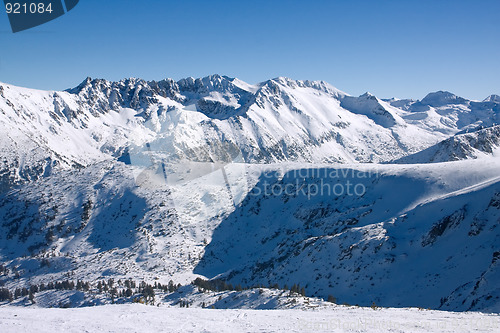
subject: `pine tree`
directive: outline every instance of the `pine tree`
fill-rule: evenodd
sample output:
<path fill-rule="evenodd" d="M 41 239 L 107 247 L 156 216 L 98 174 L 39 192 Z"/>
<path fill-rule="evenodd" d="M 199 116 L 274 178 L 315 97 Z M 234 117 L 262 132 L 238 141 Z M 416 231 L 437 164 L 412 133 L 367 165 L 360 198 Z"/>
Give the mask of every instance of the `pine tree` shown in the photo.
<path fill-rule="evenodd" d="M 13 301 L 13 297 L 11 292 L 6 288 L 0 288 L 0 301 L 9 301 L 9 302 Z"/>
<path fill-rule="evenodd" d="M 145 285 L 142 292 L 145 298 L 147 304 L 149 302 L 154 303 L 155 297 L 155 293 L 153 287 L 150 285 Z"/>
<path fill-rule="evenodd" d="M 168 290 L 169 292 L 173 292 L 175 291 L 175 287 L 173 282 L 171 279 L 168 283 Z"/>
<path fill-rule="evenodd" d="M 81 280 L 77 280 L 76 289 L 78 290 L 82 290 L 83 288 L 83 284 Z"/>

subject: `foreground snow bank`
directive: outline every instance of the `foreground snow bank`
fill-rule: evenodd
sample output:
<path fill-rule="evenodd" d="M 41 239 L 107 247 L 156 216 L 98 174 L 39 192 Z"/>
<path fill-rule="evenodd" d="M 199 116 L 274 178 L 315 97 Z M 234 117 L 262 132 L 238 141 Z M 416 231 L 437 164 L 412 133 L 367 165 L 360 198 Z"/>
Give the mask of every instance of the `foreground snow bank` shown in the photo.
<path fill-rule="evenodd" d="M 500 328 L 500 316 L 480 313 L 460 313 L 402 308 L 398 309 L 391 308 L 377 309 L 338 306 L 338 308 L 318 311 L 288 310 L 220 310 L 193 308 L 156 307 L 137 304 L 128 305 L 110 305 L 86 308 L 56 309 L 13 307 L 0 307 L 0 331 L 4 333 L 17 332 L 156 332 L 255 332 L 259 331 L 274 332 L 291 332 L 318 331 L 341 332 L 345 331 L 368 332 L 383 332 L 387 331 L 412 332 L 498 332 Z"/>

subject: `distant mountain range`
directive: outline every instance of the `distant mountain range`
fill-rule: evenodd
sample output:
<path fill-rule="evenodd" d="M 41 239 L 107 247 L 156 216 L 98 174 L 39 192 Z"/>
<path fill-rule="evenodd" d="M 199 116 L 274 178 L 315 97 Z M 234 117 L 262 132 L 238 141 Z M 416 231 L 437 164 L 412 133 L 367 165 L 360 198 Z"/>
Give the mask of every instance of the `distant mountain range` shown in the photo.
<path fill-rule="evenodd" d="M 421 151 L 461 131 L 498 124 L 500 119 L 498 96 L 493 95 L 480 102 L 470 101 L 447 92 L 431 93 L 420 101 L 402 100 L 382 100 L 368 93 L 358 97 L 352 97 L 324 82 L 296 81 L 281 77 L 255 85 L 249 85 L 239 80 L 217 75 L 198 79 L 188 78 L 176 82 L 170 79 L 150 82 L 138 79 L 129 79 L 116 82 L 88 78 L 77 87 L 63 92 L 38 91 L 0 84 L 0 114 L 2 162 L 0 173 L 2 187 L 47 175 L 58 169 L 89 165 L 93 163 L 118 157 L 128 148 L 141 147 L 146 141 L 170 154 L 171 159 L 187 159 L 196 161 L 231 160 L 237 156 L 247 163 L 269 163 L 286 161 L 351 163 L 356 162 L 387 162 Z"/>
<path fill-rule="evenodd" d="M 334 295 L 341 302 L 364 305 L 416 306 L 454 310 L 500 311 L 500 271 L 498 267 L 500 206 L 500 96 L 492 95 L 479 103 L 442 91 L 430 93 L 421 100 L 380 99 L 368 93 L 355 98 L 322 81 L 300 81 L 281 77 L 253 85 L 234 78 L 216 75 L 197 79 L 151 81 L 128 79 L 117 82 L 88 78 L 75 88 L 61 92 L 33 90 L 0 83 L 0 263 L 11 272 L 0 276 L 0 283 L 10 288 L 68 278 L 96 281 L 111 277 L 187 283 L 198 277 L 220 279 L 245 286 L 301 283 L 308 295 L 323 297 Z"/>

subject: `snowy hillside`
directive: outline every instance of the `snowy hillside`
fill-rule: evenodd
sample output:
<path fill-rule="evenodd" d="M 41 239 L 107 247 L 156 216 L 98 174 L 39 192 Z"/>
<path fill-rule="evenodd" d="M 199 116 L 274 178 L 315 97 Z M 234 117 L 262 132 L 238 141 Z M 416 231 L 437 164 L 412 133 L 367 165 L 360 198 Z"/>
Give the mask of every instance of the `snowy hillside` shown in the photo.
<path fill-rule="evenodd" d="M 437 144 L 412 155 L 406 156 L 395 161 L 395 163 L 428 163 L 443 162 L 468 159 L 475 159 L 494 155 L 498 156 L 500 145 L 500 125 L 490 127 L 481 129 L 471 132 L 457 134 Z"/>
<path fill-rule="evenodd" d="M 236 79 L 215 75 L 199 79 L 148 81 L 133 78 L 116 82 L 87 79 L 75 88 L 62 92 L 37 91 L 0 83 L 0 287 L 7 291 L 44 285 L 54 281 L 89 281 L 90 294 L 70 291 L 65 295 L 79 300 L 74 306 L 88 305 L 88 297 L 96 296 L 97 284 L 110 278 L 166 284 L 171 280 L 187 288 L 197 277 L 219 281 L 251 290 L 224 289 L 226 293 L 209 296 L 190 291 L 182 297 L 196 303 L 206 302 L 223 307 L 218 297 L 237 307 L 260 308 L 288 308 L 288 301 L 272 291 L 299 285 L 307 297 L 334 298 L 339 303 L 404 307 L 411 306 L 447 310 L 500 312 L 499 267 L 500 161 L 498 157 L 500 105 L 494 94 L 482 102 L 471 101 L 443 91 L 429 94 L 421 100 L 383 100 L 369 93 L 354 98 L 322 81 L 298 81 L 280 77 L 254 85 Z M 60 291 L 37 290 L 34 298 L 41 306 L 59 304 Z M 22 304 L 29 303 L 27 291 L 12 302 Z M 264 296 L 255 294 L 256 286 L 272 288 Z M 165 295 L 165 305 L 180 293 Z"/>
<path fill-rule="evenodd" d="M 244 286 L 301 283 L 309 296 L 326 297 L 331 294 L 343 303 L 369 305 L 373 302 L 386 306 L 417 306 L 458 310 L 468 309 L 498 311 L 500 293 L 494 279 L 484 278 L 499 271 L 493 260 L 498 247 L 498 228 L 499 159 L 410 166 L 384 165 L 319 166 L 298 164 L 269 166 L 230 164 L 225 168 L 230 188 L 228 192 L 221 169 L 184 183 L 159 185 L 155 187 L 139 186 L 134 180 L 134 168 L 121 164 L 102 164 L 45 178 L 4 195 L 0 209 L 3 220 L 1 227 L 2 259 L 12 271 L 2 279 L 8 288 L 68 278 L 94 281 L 112 276 L 119 279 L 129 278 L 165 283 L 170 279 L 182 283 L 190 282 L 197 276 L 224 278 L 235 285 L 240 283 Z M 457 300 L 452 297 L 454 290 L 469 285 Z M 478 280 L 484 281 L 479 290 L 472 289 Z M 392 288 L 398 281 L 412 281 L 408 284 L 400 282 L 399 289 Z M 314 193 L 322 187 L 328 192 Z"/>
<path fill-rule="evenodd" d="M 338 169 L 294 170 L 288 172 L 281 178 L 263 178 L 253 190 L 257 195 L 247 197 L 237 209 L 216 228 L 195 273 L 211 277 L 225 278 L 234 284 L 251 285 L 258 283 L 292 284 L 296 281 L 308 281 L 305 287 L 307 294 L 326 298 L 329 293 L 335 295 L 339 301 L 351 304 L 369 305 L 373 302 L 386 306 L 417 306 L 455 310 L 487 309 L 499 312 L 500 290 L 498 286 L 499 267 L 496 258 L 500 236 L 498 232 L 500 188 L 499 163 L 491 160 L 486 162 L 449 165 L 369 169 L 342 169 L 341 176 L 337 175 Z M 349 182 L 363 190 L 361 195 L 331 195 L 335 188 L 340 192 Z M 287 187 L 292 195 L 276 192 L 274 196 L 271 189 Z M 324 188 L 326 192 L 314 194 L 318 188 Z M 458 297 L 456 289 L 464 288 Z"/>

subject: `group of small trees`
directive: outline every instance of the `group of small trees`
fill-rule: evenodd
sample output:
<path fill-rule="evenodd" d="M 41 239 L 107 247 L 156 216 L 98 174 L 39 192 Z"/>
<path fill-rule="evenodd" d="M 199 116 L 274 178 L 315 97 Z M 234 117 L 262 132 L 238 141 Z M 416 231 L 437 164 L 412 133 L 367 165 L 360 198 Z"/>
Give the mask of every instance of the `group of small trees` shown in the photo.
<path fill-rule="evenodd" d="M 306 295 L 304 287 L 300 287 L 300 284 L 294 284 L 290 289 L 291 292 L 294 293 L 304 296 Z M 286 285 L 285 286 L 284 290 L 288 289 Z"/>
<path fill-rule="evenodd" d="M 242 287 L 240 284 L 234 287 L 233 285 L 223 280 L 217 279 L 209 280 L 205 280 L 201 278 L 196 278 L 191 284 L 198 286 L 202 290 L 219 291 L 239 291 L 246 290 L 254 288 L 266 288 L 270 289 L 290 291 L 291 292 L 305 297 L 306 295 L 305 288 L 300 286 L 299 284 L 295 284 L 290 288 L 286 285 L 281 289 L 277 283 L 272 284 L 267 287 L 263 285 L 258 285 L 251 287 Z"/>
<path fill-rule="evenodd" d="M 135 298 L 142 298 L 146 304 L 150 303 L 154 303 L 155 295 L 155 290 L 160 290 L 166 292 L 174 292 L 182 285 L 178 284 L 176 285 L 171 279 L 168 284 L 163 285 L 159 283 L 149 284 L 142 282 L 138 284 L 132 280 L 127 280 L 115 282 L 113 278 L 106 280 L 99 280 L 93 289 L 91 283 L 81 280 L 74 281 L 68 280 L 52 282 L 45 284 L 44 283 L 31 285 L 29 287 L 17 288 L 12 292 L 6 288 L 0 288 L 0 301 L 12 301 L 19 298 L 28 296 L 28 299 L 35 303 L 34 294 L 47 290 L 76 290 L 99 294 L 106 294 L 110 296 L 113 303 L 117 297 L 124 298 L 129 298 L 135 296 Z"/>
<path fill-rule="evenodd" d="M 235 287 L 231 284 L 219 279 L 207 280 L 201 278 L 197 278 L 191 283 L 194 285 L 199 287 L 200 291 L 206 290 L 215 291 L 238 291 L 245 290 L 253 288 L 267 288 L 269 289 L 289 291 L 292 294 L 300 295 L 305 297 L 306 293 L 305 288 L 300 286 L 300 284 L 294 284 L 289 288 L 286 284 L 281 289 L 277 283 L 272 284 L 267 287 L 260 285 L 248 288 L 244 288 L 239 285 Z M 333 295 L 329 295 L 326 301 L 333 303 L 337 303 L 337 299 Z"/>
<path fill-rule="evenodd" d="M 182 300 L 179 303 L 180 307 L 184 307 L 189 308 L 190 304 L 188 301 Z M 204 307 L 203 305 L 202 307 Z"/>
<path fill-rule="evenodd" d="M 154 303 L 155 298 L 155 294 L 154 287 L 148 284 L 144 284 L 139 290 L 140 292 L 143 296 L 147 305 L 149 303 Z"/>
<path fill-rule="evenodd" d="M 109 294 L 113 303 L 115 302 L 116 298 L 129 298 L 133 297 L 134 301 L 143 300 L 140 302 L 148 304 L 155 302 L 155 290 L 172 293 L 177 290 L 182 285 L 176 284 L 171 280 L 166 284 L 163 285 L 157 282 L 153 284 L 148 284 L 144 282 L 137 283 L 131 279 L 115 282 L 112 277 L 106 281 L 102 280 L 98 281 L 93 290 L 91 283 L 82 280 L 72 281 L 68 280 L 52 282 L 47 284 L 31 285 L 27 288 L 16 288 L 13 294 L 8 288 L 0 288 L 0 301 L 12 301 L 21 297 L 26 297 L 34 303 L 34 295 L 39 292 L 47 290 L 76 290 L 101 294 Z M 218 279 L 210 280 L 205 280 L 201 278 L 196 278 L 192 283 L 202 291 L 206 290 L 213 291 L 238 291 L 247 290 L 253 288 L 267 288 L 262 285 L 244 288 L 240 285 L 235 286 L 223 280 Z M 276 283 L 266 287 L 270 289 L 289 291 L 292 294 L 306 296 L 305 288 L 296 283 L 289 288 L 286 284 L 282 289 Z M 329 295 L 327 301 L 333 303 L 338 302 L 334 296 Z M 180 301 L 180 307 L 189 307 L 189 303 L 185 301 Z M 0 265 L 0 271 L 5 268 Z"/>
<path fill-rule="evenodd" d="M 205 290 L 216 291 L 231 291 L 235 290 L 235 289 L 232 284 L 231 284 L 219 279 L 209 280 L 205 280 L 201 278 L 196 278 L 193 282 L 192 284 L 199 287 L 200 288 Z"/>
<path fill-rule="evenodd" d="M 38 284 L 31 285 L 27 288 L 16 288 L 12 294 L 8 289 L 4 288 L 3 292 L 2 292 L 5 297 L 10 293 L 10 297 L 6 298 L 0 297 L 0 301 L 4 301 L 7 300 L 12 301 L 19 298 L 27 296 L 30 301 L 34 304 L 34 295 L 39 292 L 47 290 L 73 290 L 73 289 L 85 291 L 89 291 L 90 287 L 90 283 L 79 280 L 77 280 L 76 285 L 74 281 L 67 280 L 61 281 L 51 282 L 47 284 L 42 283 L 38 285 Z"/>

